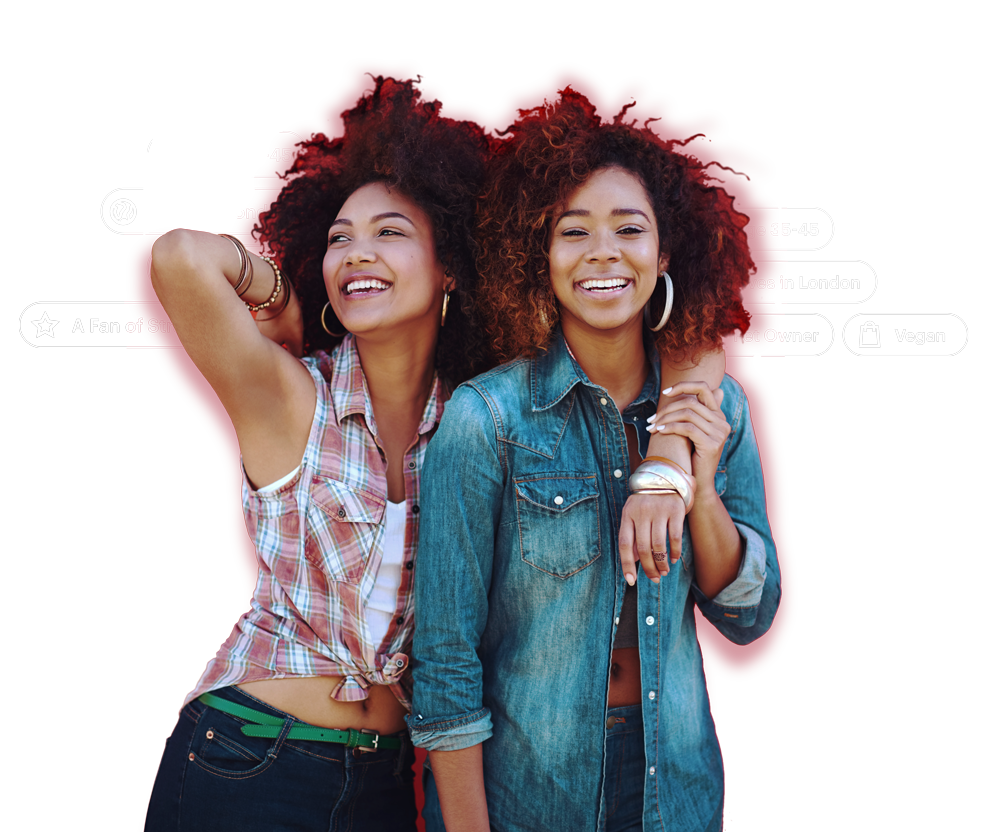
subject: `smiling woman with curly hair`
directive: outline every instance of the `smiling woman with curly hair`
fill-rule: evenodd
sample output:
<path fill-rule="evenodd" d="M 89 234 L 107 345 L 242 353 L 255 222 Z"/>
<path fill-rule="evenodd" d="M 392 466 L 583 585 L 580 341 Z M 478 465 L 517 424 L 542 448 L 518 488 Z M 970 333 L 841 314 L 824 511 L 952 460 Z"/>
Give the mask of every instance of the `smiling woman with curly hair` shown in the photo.
<path fill-rule="evenodd" d="M 709 182 L 705 166 L 650 130 L 618 118 L 604 124 L 584 96 L 567 89 L 558 101 L 523 113 L 498 151 L 479 210 L 480 316 L 494 349 L 512 360 L 456 389 L 429 452 L 423 477 L 424 521 L 416 583 L 412 741 L 430 752 L 436 787 L 428 789 L 428 829 L 443 822 L 449 830 L 529 830 L 548 829 L 718 831 L 722 826 L 723 774 L 695 627 L 694 606 L 734 643 L 748 643 L 768 631 L 780 598 L 779 572 L 764 501 L 763 479 L 745 394 L 728 375 L 717 390 L 701 374 L 726 334 L 749 325 L 739 296 L 753 266 L 740 214 L 725 191 Z M 670 361 L 692 362 L 657 414 L 661 361 L 670 374 Z M 652 446 L 667 440 L 692 443 L 690 475 Z M 687 511 L 686 523 L 666 543 L 668 500 Z M 655 518 L 643 541 L 640 537 L 646 511 Z M 650 580 L 635 580 L 637 556 Z M 439 575 L 463 575 L 460 590 Z M 664 323 L 672 284 L 675 308 Z"/>
<path fill-rule="evenodd" d="M 501 144 L 479 212 L 480 270 L 483 280 L 477 302 L 483 325 L 498 355 L 507 360 L 546 346 L 561 314 L 549 275 L 549 249 L 553 211 L 597 169 L 620 167 L 634 173 L 642 182 L 654 211 L 661 252 L 668 255 L 676 308 L 655 340 L 664 353 L 693 352 L 697 355 L 721 346 L 722 338 L 736 330 L 746 333 L 750 320 L 740 297 L 754 267 L 744 229 L 749 218 L 733 208 L 733 196 L 711 182 L 707 165 L 680 151 L 687 142 L 663 139 L 648 127 L 626 121 L 627 106 L 609 123 L 603 123 L 594 106 L 582 95 L 567 88 L 558 102 L 526 111 L 508 130 L 510 138 Z"/>
<path fill-rule="evenodd" d="M 154 243 L 151 279 L 186 351 L 213 388 L 232 420 L 241 448 L 245 521 L 256 548 L 259 572 L 250 611 L 243 615 L 186 700 L 162 759 L 147 814 L 146 830 L 246 830 L 361 828 L 373 830 L 414 830 L 413 752 L 404 727 L 412 687 L 408 667 L 413 628 L 412 566 L 418 539 L 419 477 L 428 442 L 439 422 L 450 388 L 480 367 L 483 352 L 469 317 L 476 277 L 472 236 L 474 212 L 490 144 L 480 127 L 440 116 L 440 103 L 423 101 L 413 83 L 376 78 L 374 90 L 343 115 L 344 136 L 332 140 L 320 134 L 301 144 L 284 188 L 256 230 L 271 256 L 252 255 L 237 238 L 177 229 Z M 197 462 L 191 459 L 192 491 L 197 495 Z M 303 321 L 305 346 L 317 352 L 302 360 Z"/>

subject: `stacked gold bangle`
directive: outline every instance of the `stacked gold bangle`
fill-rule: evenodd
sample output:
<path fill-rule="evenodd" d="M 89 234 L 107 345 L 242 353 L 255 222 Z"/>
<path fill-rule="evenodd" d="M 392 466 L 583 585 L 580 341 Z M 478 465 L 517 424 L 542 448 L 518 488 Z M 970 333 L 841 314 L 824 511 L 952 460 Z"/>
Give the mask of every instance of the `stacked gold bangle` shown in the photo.
<path fill-rule="evenodd" d="M 238 282 L 233 288 L 239 298 L 248 291 L 252 283 L 253 277 L 253 268 L 251 259 L 245 247 L 238 239 L 231 235 L 227 234 L 220 234 L 218 235 L 231 241 L 237 249 L 241 263 L 241 268 Z M 241 293 L 240 290 L 243 284 L 245 279 L 248 283 Z"/>
<path fill-rule="evenodd" d="M 256 305 L 247 304 L 248 309 L 252 312 L 256 312 L 262 309 L 269 307 L 277 298 L 281 291 L 282 285 L 282 275 L 277 265 L 273 259 L 265 255 L 261 255 L 261 258 L 270 265 L 275 274 L 275 283 L 273 291 L 270 297 L 263 303 Z"/>
<path fill-rule="evenodd" d="M 238 282 L 233 286 L 238 298 L 244 296 L 251 286 L 254 274 L 251 258 L 244 245 L 234 236 L 227 234 L 219 234 L 218 236 L 228 239 L 233 243 L 239 254 L 241 262 L 241 268 Z M 262 259 L 270 265 L 275 275 L 275 283 L 271 296 L 261 304 L 253 305 L 246 303 L 247 308 L 253 313 L 268 307 L 276 300 L 281 292 L 283 279 L 280 271 L 274 260 L 268 256 L 260 255 Z M 241 293 L 240 289 L 246 279 L 246 286 Z M 286 296 L 286 307 L 288 301 Z"/>

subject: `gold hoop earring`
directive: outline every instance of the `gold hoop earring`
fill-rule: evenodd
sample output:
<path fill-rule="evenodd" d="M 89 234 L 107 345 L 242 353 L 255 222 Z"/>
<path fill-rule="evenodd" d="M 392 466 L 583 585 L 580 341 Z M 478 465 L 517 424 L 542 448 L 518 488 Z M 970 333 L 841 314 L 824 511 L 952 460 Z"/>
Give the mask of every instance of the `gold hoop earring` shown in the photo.
<path fill-rule="evenodd" d="M 653 319 L 651 310 L 652 294 L 644 308 L 644 320 L 646 325 L 651 331 L 658 332 L 664 327 L 668 320 L 672 309 L 674 294 L 672 280 L 667 272 L 665 270 L 659 274 L 664 279 L 665 289 L 665 299 L 663 311 L 656 325 L 651 324 Z"/>
<path fill-rule="evenodd" d="M 444 297 L 441 315 L 441 327 L 445 326 L 445 322 L 448 308 L 450 293 L 446 292 Z"/>
<path fill-rule="evenodd" d="M 325 322 L 325 314 L 327 310 L 332 304 L 328 301 L 324 306 L 321 312 L 321 326 L 327 333 L 333 337 L 341 337 L 347 334 L 346 328 L 343 332 L 332 332 Z M 335 316 L 334 317 L 341 326 L 343 326 Z"/>

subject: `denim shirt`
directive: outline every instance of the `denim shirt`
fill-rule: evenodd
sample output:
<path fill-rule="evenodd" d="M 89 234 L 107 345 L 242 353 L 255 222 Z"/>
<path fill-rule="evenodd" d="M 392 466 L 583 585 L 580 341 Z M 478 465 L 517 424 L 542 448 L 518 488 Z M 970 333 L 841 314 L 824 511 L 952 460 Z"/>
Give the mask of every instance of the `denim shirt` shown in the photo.
<path fill-rule="evenodd" d="M 596 830 L 603 790 L 606 707 L 613 641 L 626 587 L 616 547 L 621 515 L 628 494 L 629 456 L 625 430 L 635 428 L 643 455 L 649 442 L 645 419 L 655 411 L 659 386 L 659 359 L 650 350 L 650 373 L 639 397 L 621 415 L 606 390 L 590 382 L 557 333 L 548 351 L 506 364 L 457 388 L 428 449 L 421 485 L 422 520 L 415 579 L 416 627 L 412 660 L 414 691 L 410 728 L 415 746 L 449 751 L 483 743 L 484 778 L 491 826 L 499 830 Z M 737 579 L 711 600 L 692 583 L 691 540 L 685 527 L 682 558 L 657 585 L 638 572 L 638 618 L 645 753 L 644 830 L 699 831 L 721 829 L 724 769 L 709 705 L 693 605 L 732 642 L 747 644 L 768 630 L 780 600 L 780 575 L 766 514 L 761 467 L 743 389 L 727 375 L 721 407 L 731 427 L 714 483 L 742 539 L 744 555 Z"/>

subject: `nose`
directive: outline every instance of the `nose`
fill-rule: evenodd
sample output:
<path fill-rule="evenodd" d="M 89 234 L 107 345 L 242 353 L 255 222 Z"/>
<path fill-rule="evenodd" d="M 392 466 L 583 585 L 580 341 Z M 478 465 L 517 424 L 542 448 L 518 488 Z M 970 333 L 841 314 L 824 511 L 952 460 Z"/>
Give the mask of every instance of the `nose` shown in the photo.
<path fill-rule="evenodd" d="M 344 253 L 344 261 L 345 265 L 354 265 L 373 262 L 377 259 L 374 249 L 368 240 L 354 240 L 347 248 Z"/>
<path fill-rule="evenodd" d="M 613 262 L 619 260 L 621 256 L 621 252 L 617 236 L 612 230 L 602 230 L 591 234 L 591 245 L 588 255 L 589 262 Z"/>

